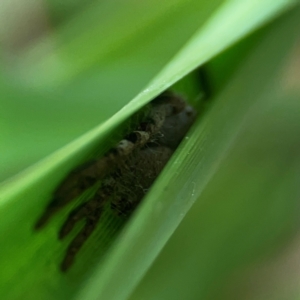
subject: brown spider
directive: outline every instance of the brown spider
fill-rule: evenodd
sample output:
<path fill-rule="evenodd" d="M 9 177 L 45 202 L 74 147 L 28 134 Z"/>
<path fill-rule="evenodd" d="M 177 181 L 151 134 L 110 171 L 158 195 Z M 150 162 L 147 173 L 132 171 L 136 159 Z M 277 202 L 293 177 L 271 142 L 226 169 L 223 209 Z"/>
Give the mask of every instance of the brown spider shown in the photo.
<path fill-rule="evenodd" d="M 186 103 L 182 97 L 170 91 L 166 91 L 152 101 L 146 119 L 139 124 L 136 129 L 128 135 L 102 157 L 89 162 L 72 171 L 55 190 L 52 201 L 48 205 L 34 227 L 38 229 L 44 226 L 53 215 L 101 179 L 102 184 L 91 199 L 72 210 L 59 232 L 59 238 L 62 239 L 70 233 L 76 223 L 85 218 L 85 225 L 69 245 L 64 259 L 61 265 L 61 270 L 66 271 L 73 263 L 77 253 L 94 230 L 100 218 L 105 204 L 110 201 L 110 207 L 120 215 L 129 215 L 137 206 L 149 189 L 165 165 L 195 119 L 196 113 L 194 109 Z"/>

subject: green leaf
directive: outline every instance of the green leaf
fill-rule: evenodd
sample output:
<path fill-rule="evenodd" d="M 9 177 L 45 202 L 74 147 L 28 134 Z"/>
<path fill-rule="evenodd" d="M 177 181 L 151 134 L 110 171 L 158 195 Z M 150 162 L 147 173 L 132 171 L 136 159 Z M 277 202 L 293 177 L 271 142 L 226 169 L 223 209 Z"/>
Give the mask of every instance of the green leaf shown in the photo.
<path fill-rule="evenodd" d="M 57 241 L 56 236 L 59 225 L 71 208 L 67 209 L 53 220 L 46 229 L 38 233 L 32 230 L 34 222 L 49 199 L 52 191 L 69 170 L 96 152 L 103 153 L 117 138 L 129 117 L 154 97 L 197 67 L 225 49 L 272 17 L 290 6 L 294 1 L 279 1 L 275 3 L 268 1 L 226 1 L 219 8 L 209 12 L 203 24 L 188 43 L 180 42 L 182 47 L 174 46 L 173 54 L 177 53 L 168 64 L 166 59 L 161 60 L 160 73 L 155 76 L 147 88 L 122 109 L 105 122 L 1 186 L 0 215 L 0 238 L 3 245 L 0 249 L 0 259 L 3 272 L 0 275 L 1 292 L 6 299 L 30 298 L 43 299 L 72 299 L 126 299 L 133 292 L 195 201 L 205 192 L 209 185 L 214 185 L 214 177 L 222 168 L 229 151 L 236 144 L 236 137 L 247 127 L 244 123 L 249 116 L 248 125 L 256 123 L 249 117 L 255 117 L 256 106 L 264 111 L 268 108 L 269 88 L 273 89 L 279 66 L 269 70 L 268 66 L 281 59 L 285 50 L 290 48 L 290 43 L 294 36 L 281 33 L 281 28 L 271 26 L 267 32 L 264 44 L 254 47 L 253 53 L 241 66 L 224 91 L 214 100 L 215 104 L 203 120 L 198 122 L 157 182 L 148 196 L 104 258 L 105 246 L 110 244 L 123 223 L 108 213 L 96 232 L 83 248 L 77 263 L 68 274 L 61 274 L 57 268 L 69 240 L 62 242 Z M 67 81 L 75 76 L 75 68 L 66 68 L 67 72 L 53 72 L 50 61 L 40 79 L 45 84 L 35 91 L 44 92 L 49 91 L 49 84 L 67 85 Z M 83 53 L 92 56 L 78 61 L 78 69 L 81 73 L 97 61 L 95 53 L 84 46 Z M 285 40 L 272 55 L 265 57 L 266 50 L 269 40 L 277 42 L 278 35 Z M 136 294 L 151 298 L 154 289 L 144 292 L 148 282 L 143 282 Z M 291 26 L 298 25 L 293 14 L 287 21 L 277 21 L 290 30 Z M 80 44 L 71 40 L 61 51 L 66 53 Z M 266 76 L 266 82 L 259 77 L 251 75 L 252 66 L 256 66 L 262 75 Z M 192 278 L 183 272 L 181 289 Z M 36 76 L 37 66 L 33 66 L 28 77 Z M 197 10 L 190 8 L 187 12 L 192 14 L 196 20 Z M 295 136 L 286 134 L 286 141 L 290 144 Z M 172 299 L 163 297 L 164 293 L 160 292 L 156 298 Z M 201 197 L 190 213 L 202 202 Z M 70 57 L 70 61 L 76 63 L 78 59 Z M 241 152 L 243 155 L 249 151 L 247 147 Z M 184 18 L 176 21 L 177 27 Z M 255 144 L 256 140 L 252 135 L 251 141 Z M 261 173 L 263 178 L 270 173 Z M 261 56 L 268 61 L 262 63 Z M 152 34 L 157 33 L 154 25 Z M 19 98 L 23 88 L 19 88 Z M 52 83 L 47 79 L 54 77 Z M 87 195 L 77 200 L 82 201 Z M 271 117 L 268 122 L 273 125 Z M 169 31 L 174 32 L 171 25 Z M 209 235 L 209 228 L 205 235 Z"/>
<path fill-rule="evenodd" d="M 190 198 L 194 199 L 195 203 L 129 299 L 275 299 L 298 299 L 299 291 L 299 273 L 298 269 L 299 251 L 299 201 L 300 157 L 299 153 L 300 111 L 299 35 L 295 28 L 299 28 L 300 12 L 299 7 L 295 12 L 288 14 L 267 28 L 228 83 L 216 98 L 208 114 L 195 127 L 185 148 L 186 153 L 177 154 L 181 164 L 176 166 L 176 173 L 174 177 L 174 165 L 170 166 L 152 192 L 164 203 L 166 198 L 182 205 Z M 158 203 L 151 198 L 144 205 L 143 209 L 153 210 Z M 137 259 L 133 257 L 128 264 L 129 259 L 119 262 L 118 267 L 132 269 L 129 264 Z M 165 217 L 166 223 L 171 214 L 175 219 L 176 209 L 174 204 Z M 141 248 L 141 244 L 130 247 L 132 256 Z M 109 296 L 113 299 L 118 299 L 114 290 L 110 290 Z M 135 221 L 143 215 L 141 210 Z M 173 187 L 165 191 L 164 186 Z M 121 281 L 115 273 L 114 279 Z M 94 282 L 103 279 L 99 276 Z M 148 231 L 145 240 L 150 235 Z"/>

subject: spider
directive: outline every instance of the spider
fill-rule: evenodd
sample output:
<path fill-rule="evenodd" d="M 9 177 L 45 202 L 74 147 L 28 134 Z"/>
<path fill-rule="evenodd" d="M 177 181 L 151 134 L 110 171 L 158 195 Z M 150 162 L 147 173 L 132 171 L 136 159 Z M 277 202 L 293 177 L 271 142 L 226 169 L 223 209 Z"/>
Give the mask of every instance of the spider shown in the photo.
<path fill-rule="evenodd" d="M 59 239 L 62 239 L 68 235 L 78 221 L 85 219 L 85 224 L 69 245 L 61 265 L 61 270 L 66 272 L 73 263 L 78 252 L 85 242 L 95 229 L 100 219 L 105 205 L 109 200 L 111 209 L 119 215 L 129 216 L 138 205 L 168 161 L 195 119 L 196 111 L 180 96 L 170 91 L 166 91 L 152 101 L 146 117 L 137 127 L 102 157 L 90 161 L 72 171 L 62 182 L 54 192 L 52 199 L 35 225 L 36 230 L 42 228 L 54 214 L 101 179 L 101 185 L 91 199 L 72 210 L 59 231 Z"/>

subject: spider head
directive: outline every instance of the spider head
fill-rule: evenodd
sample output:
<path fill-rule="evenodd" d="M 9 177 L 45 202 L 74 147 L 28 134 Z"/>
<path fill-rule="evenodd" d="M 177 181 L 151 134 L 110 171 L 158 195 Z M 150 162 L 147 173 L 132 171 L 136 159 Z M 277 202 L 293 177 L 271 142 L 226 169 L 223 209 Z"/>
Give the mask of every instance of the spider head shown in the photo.
<path fill-rule="evenodd" d="M 182 111 L 176 114 L 170 116 L 166 118 L 164 123 L 160 131 L 163 137 L 159 138 L 159 143 L 168 147 L 172 149 L 176 149 L 176 148 L 184 137 L 194 121 L 195 121 L 197 114 L 196 110 L 190 105 L 186 105 Z"/>

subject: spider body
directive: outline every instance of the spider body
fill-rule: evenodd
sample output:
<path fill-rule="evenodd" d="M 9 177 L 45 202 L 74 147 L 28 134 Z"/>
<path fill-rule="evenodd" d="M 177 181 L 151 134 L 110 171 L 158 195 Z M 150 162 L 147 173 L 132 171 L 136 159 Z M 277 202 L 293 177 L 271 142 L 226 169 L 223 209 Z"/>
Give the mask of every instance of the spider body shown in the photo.
<path fill-rule="evenodd" d="M 195 119 L 196 113 L 194 109 L 185 102 L 183 98 L 167 90 L 150 103 L 150 107 L 147 117 L 137 126 L 136 130 L 129 134 L 102 157 L 89 162 L 72 171 L 54 192 L 52 200 L 46 208 L 45 212 L 36 223 L 36 229 L 43 227 L 54 214 L 84 191 L 100 180 L 102 182 L 100 187 L 92 198 L 72 211 L 61 228 L 59 234 L 60 240 L 69 234 L 78 221 L 85 219 L 85 224 L 81 230 L 75 237 L 68 247 L 65 257 L 61 265 L 61 270 L 66 271 L 73 263 L 77 253 L 95 228 L 101 217 L 104 205 L 110 200 L 110 208 L 120 215 L 129 216 L 140 202 L 170 158 L 178 145 Z"/>

